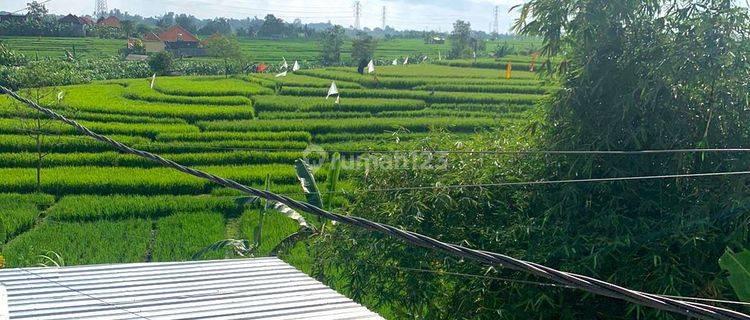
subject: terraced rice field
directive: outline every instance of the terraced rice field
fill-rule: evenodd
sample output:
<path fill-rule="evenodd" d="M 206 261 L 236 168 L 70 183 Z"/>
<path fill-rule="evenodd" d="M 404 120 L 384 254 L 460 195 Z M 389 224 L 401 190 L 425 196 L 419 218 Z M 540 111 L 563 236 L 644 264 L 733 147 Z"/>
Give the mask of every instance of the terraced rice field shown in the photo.
<path fill-rule="evenodd" d="M 16 37 L 0 36 L 0 40 L 11 49 L 19 51 L 31 59 L 40 58 L 60 58 L 65 56 L 65 51 L 75 52 L 79 58 L 91 58 L 114 57 L 118 55 L 118 50 L 126 45 L 124 39 L 77 38 L 55 37 Z M 253 61 L 277 63 L 284 57 L 310 63 L 319 63 L 321 55 L 321 49 L 317 41 L 301 39 L 267 40 L 238 38 L 243 53 Z M 433 45 L 425 44 L 422 39 L 384 39 L 378 41 L 378 45 L 375 55 L 385 60 L 425 54 L 436 58 L 440 52 L 444 58 L 450 50 L 450 44 Z M 539 48 L 541 44 L 540 39 L 530 38 L 519 38 L 506 41 L 502 40 L 487 42 L 485 54 L 494 50 L 498 43 L 505 43 L 519 50 L 527 50 L 531 48 Z M 342 59 L 348 60 L 351 54 L 351 43 L 345 43 L 342 47 Z"/>
<path fill-rule="evenodd" d="M 397 150 L 409 147 L 409 142 L 424 138 L 436 127 L 465 137 L 482 130 L 499 130 L 525 117 L 543 95 L 554 87 L 541 83 L 532 72 L 517 71 L 511 80 L 501 79 L 498 70 L 427 65 L 378 66 L 377 77 L 358 74 L 351 68 L 308 69 L 283 78 L 256 74 L 232 78 L 197 77 L 157 78 L 154 90 L 147 79 L 120 80 L 51 89 L 43 103 L 100 132 L 131 145 L 240 182 L 261 188 L 270 181 L 270 190 L 302 198 L 293 165 L 297 158 L 317 156 L 304 153 L 311 146 L 352 154 L 367 150 Z M 195 252 L 221 238 L 254 239 L 261 219 L 264 224 L 258 255 L 268 254 L 286 237 L 297 230 L 295 222 L 273 212 L 261 216 L 259 203 L 242 206 L 232 191 L 159 167 L 135 156 L 119 154 L 101 143 L 82 137 L 67 127 L 48 126 L 46 130 L 57 133 L 43 140 L 39 147 L 50 154 L 44 159 L 40 190 L 36 190 L 36 141 L 27 136 L 20 116 L 24 109 L 0 96 L 0 214 L 3 226 L 0 241 L 7 266 L 15 267 L 35 265 L 50 250 L 60 255 L 66 265 L 100 263 L 189 260 Z M 303 245 L 284 258 L 304 270 L 310 270 Z M 341 90 L 341 104 L 323 98 L 333 80 Z M 343 171 L 343 180 L 334 191 L 353 190 L 354 184 Z M 327 173 L 325 166 L 315 173 L 319 184 L 325 184 Z M 339 195 L 332 200 L 334 206 L 346 205 L 347 197 Z M 220 252 L 203 256 L 208 259 L 225 257 Z M 60 90 L 65 96 L 59 103 L 55 97 Z"/>

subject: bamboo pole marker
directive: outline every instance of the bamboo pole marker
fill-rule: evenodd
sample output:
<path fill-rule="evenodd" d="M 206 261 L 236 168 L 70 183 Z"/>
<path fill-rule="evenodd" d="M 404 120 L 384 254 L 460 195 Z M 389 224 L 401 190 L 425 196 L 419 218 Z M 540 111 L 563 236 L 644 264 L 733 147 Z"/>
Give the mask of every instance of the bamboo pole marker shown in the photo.
<path fill-rule="evenodd" d="M 511 79 L 512 70 L 512 66 L 511 62 L 508 62 L 506 68 L 506 73 L 505 75 L 506 79 Z"/>

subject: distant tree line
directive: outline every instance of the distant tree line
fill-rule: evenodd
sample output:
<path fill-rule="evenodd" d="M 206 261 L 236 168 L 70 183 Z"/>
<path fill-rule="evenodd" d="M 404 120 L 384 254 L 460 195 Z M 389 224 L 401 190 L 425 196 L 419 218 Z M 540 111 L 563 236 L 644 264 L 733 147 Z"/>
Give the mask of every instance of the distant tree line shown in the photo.
<path fill-rule="evenodd" d="M 220 17 L 207 19 L 200 19 L 192 15 L 168 12 L 161 16 L 145 17 L 114 9 L 97 18 L 116 17 L 122 22 L 122 28 L 116 28 L 91 25 L 87 27 L 86 36 L 106 38 L 118 38 L 137 37 L 149 32 L 156 32 L 178 24 L 195 35 L 208 36 L 215 34 L 234 35 L 239 37 L 263 39 L 305 38 L 321 39 L 335 25 L 330 22 L 320 23 L 304 23 L 299 19 L 286 21 L 272 14 L 267 15 L 263 18 L 253 17 L 238 19 Z M 16 19 L 0 22 L 0 34 L 18 36 L 72 36 L 76 34 L 68 24 L 58 22 L 59 16 L 49 14 L 43 3 L 35 1 L 27 4 L 28 12 L 27 19 Z M 361 30 L 357 30 L 351 27 L 341 27 L 346 37 L 357 37 L 360 32 L 376 38 L 395 38 L 424 39 L 435 37 L 447 38 L 450 34 L 412 30 L 399 31 L 389 26 L 371 29 L 366 27 Z M 482 31 L 472 31 L 473 36 L 478 39 L 489 39 L 499 37 Z M 1 11 L 0 14 L 9 14 Z"/>

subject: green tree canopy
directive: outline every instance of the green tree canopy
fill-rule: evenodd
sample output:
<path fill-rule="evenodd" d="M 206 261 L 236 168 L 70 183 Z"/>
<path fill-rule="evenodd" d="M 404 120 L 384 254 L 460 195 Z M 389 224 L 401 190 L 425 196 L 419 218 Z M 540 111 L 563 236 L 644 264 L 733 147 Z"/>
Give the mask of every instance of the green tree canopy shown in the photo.
<path fill-rule="evenodd" d="M 451 45 L 451 49 L 450 56 L 454 58 L 458 58 L 464 56 L 470 48 L 471 34 L 471 24 L 462 20 L 458 20 L 454 23 L 453 28 L 454 28 L 450 35 Z"/>
<path fill-rule="evenodd" d="M 328 65 L 333 65 L 341 63 L 341 49 L 343 44 L 344 38 L 344 31 L 342 27 L 338 25 L 328 28 L 323 34 L 322 39 L 322 58 L 323 64 Z"/>
<path fill-rule="evenodd" d="M 239 43 L 236 38 L 232 37 L 227 37 L 217 33 L 208 38 L 204 47 L 207 52 L 210 56 L 226 59 L 240 59 L 242 56 Z"/>
<path fill-rule="evenodd" d="M 352 40 L 352 50 L 351 57 L 353 62 L 356 63 L 362 60 L 369 60 L 373 58 L 377 45 L 377 41 L 371 36 L 365 33 L 361 32 Z"/>

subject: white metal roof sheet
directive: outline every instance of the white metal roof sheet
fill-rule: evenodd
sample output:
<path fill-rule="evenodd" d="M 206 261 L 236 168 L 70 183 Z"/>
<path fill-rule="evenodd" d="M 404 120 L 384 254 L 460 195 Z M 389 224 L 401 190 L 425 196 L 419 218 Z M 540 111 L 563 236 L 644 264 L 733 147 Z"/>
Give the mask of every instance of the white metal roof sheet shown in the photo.
<path fill-rule="evenodd" d="M 0 269 L 0 284 L 7 289 L 10 319 L 37 319 L 41 320 L 62 319 L 145 319 L 153 320 L 184 319 L 382 319 L 381 317 L 329 288 L 277 258 L 187 262 L 119 264 L 54 268 L 34 268 Z"/>

